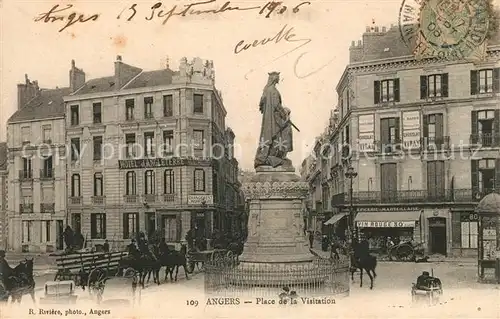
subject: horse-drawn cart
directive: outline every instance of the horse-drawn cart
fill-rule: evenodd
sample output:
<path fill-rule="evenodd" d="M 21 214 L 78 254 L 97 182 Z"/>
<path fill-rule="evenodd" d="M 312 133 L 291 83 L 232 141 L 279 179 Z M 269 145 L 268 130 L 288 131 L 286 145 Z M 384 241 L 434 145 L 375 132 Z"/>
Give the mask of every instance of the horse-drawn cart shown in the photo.
<path fill-rule="evenodd" d="M 99 252 L 82 252 L 63 255 L 56 259 L 57 268 L 57 272 L 53 281 L 73 280 L 77 286 L 81 286 L 84 290 L 87 286 L 90 296 L 94 298 L 99 302 L 101 301 L 106 281 L 109 278 L 115 276 L 119 269 L 119 262 L 128 254 L 125 252 L 113 252 L 109 253 Z"/>
<path fill-rule="evenodd" d="M 388 248 L 388 256 L 390 261 L 394 260 L 401 261 L 415 261 L 417 256 L 424 256 L 424 250 L 422 244 L 414 244 L 411 242 L 403 242 Z"/>
<path fill-rule="evenodd" d="M 429 280 L 426 288 L 425 289 L 419 288 L 417 286 L 414 282 L 412 285 L 411 292 L 412 298 L 412 302 L 416 302 L 423 301 L 430 305 L 434 305 L 438 303 L 443 292 L 442 286 L 440 280 L 436 278 L 432 278 L 434 279 Z"/>
<path fill-rule="evenodd" d="M 72 304 L 76 303 L 77 297 L 74 292 L 75 284 L 71 279 L 67 281 L 56 281 L 46 282 L 44 289 L 44 296 L 40 297 L 40 304 L 61 304 L 63 303 Z"/>
<path fill-rule="evenodd" d="M 235 255 L 231 250 L 223 249 L 213 249 L 215 250 L 195 251 L 188 251 L 187 256 L 187 267 L 188 267 L 187 271 L 192 273 L 196 267 L 201 271 L 205 270 L 204 269 L 204 264 L 209 261 L 227 258 L 231 258 Z"/>

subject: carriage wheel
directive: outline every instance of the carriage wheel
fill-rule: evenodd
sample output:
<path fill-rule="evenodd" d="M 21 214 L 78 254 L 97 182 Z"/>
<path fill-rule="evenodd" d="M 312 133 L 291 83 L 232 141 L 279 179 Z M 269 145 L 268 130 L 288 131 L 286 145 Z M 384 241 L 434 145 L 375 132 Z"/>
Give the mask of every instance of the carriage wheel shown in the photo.
<path fill-rule="evenodd" d="M 234 254 L 230 249 L 226 254 L 226 258 L 232 259 L 234 258 Z"/>
<path fill-rule="evenodd" d="M 107 276 L 105 271 L 99 268 L 94 268 L 89 274 L 89 278 L 87 284 L 89 290 L 89 294 L 95 296 L 97 302 L 100 303 L 102 300 L 102 296 L 104 291 L 105 283 Z M 92 278 L 93 279 L 95 280 L 91 282 Z"/>
<path fill-rule="evenodd" d="M 414 257 L 414 252 L 413 247 L 407 244 L 404 244 L 398 247 L 397 246 L 396 255 L 397 259 L 401 261 L 412 261 Z"/>

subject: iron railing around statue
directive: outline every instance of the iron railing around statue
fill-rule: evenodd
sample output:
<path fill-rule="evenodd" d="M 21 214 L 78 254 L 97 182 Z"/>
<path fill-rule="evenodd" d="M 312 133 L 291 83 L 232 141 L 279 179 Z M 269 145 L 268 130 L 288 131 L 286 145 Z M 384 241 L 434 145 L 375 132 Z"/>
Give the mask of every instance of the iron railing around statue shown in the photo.
<path fill-rule="evenodd" d="M 345 259 L 334 261 L 322 258 L 315 258 L 312 263 L 296 264 L 292 266 L 284 266 L 268 264 L 239 264 L 235 258 L 225 258 L 208 261 L 205 265 L 204 279 L 205 283 L 205 293 L 219 297 L 237 297 L 244 298 L 263 297 L 278 298 L 284 287 L 289 287 L 291 291 L 295 291 L 300 297 L 312 297 L 345 296 L 349 294 L 349 260 Z"/>

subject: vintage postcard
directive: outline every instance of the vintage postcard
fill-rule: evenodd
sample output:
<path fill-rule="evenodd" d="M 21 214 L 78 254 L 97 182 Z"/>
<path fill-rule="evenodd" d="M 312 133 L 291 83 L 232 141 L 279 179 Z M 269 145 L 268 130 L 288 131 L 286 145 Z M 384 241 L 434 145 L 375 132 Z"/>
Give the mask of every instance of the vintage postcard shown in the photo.
<path fill-rule="evenodd" d="M 278 0 L 144 0 L 120 1 L 66 0 L 28 1 L 0 0 L 0 318 L 309 318 L 496 318 L 500 317 L 500 0 Z"/>

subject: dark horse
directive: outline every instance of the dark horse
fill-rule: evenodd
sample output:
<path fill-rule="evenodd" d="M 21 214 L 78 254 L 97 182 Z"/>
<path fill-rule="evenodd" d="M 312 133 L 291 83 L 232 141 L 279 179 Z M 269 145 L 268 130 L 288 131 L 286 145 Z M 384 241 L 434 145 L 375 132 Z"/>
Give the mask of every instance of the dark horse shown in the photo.
<path fill-rule="evenodd" d="M 172 282 L 174 280 L 173 275 L 174 270 L 176 270 L 175 277 L 175 281 L 177 281 L 179 267 L 183 267 L 187 279 L 189 279 L 188 273 L 187 261 L 186 257 L 187 251 L 186 245 L 182 245 L 180 251 L 168 249 L 168 246 L 164 246 L 167 248 L 161 250 L 157 247 L 155 247 L 155 253 L 159 262 L 156 269 L 156 277 L 159 278 L 159 272 L 162 266 L 166 266 L 165 273 L 165 282 L 167 279 L 168 273 Z"/>
<path fill-rule="evenodd" d="M 20 262 L 14 269 L 11 269 L 11 274 L 8 278 L 4 279 L 5 288 L 10 296 L 12 302 L 20 303 L 24 294 L 30 294 L 34 304 L 36 304 L 34 288 L 35 288 L 35 283 L 33 275 L 33 259 L 26 259 Z"/>
<path fill-rule="evenodd" d="M 144 288 L 145 280 L 146 275 L 153 273 L 154 281 L 159 283 L 156 270 L 154 270 L 158 268 L 158 262 L 152 254 L 150 255 L 142 254 L 137 251 L 132 253 L 131 252 L 127 258 L 122 259 L 119 263 L 119 268 L 118 273 L 121 273 L 124 269 L 131 268 L 138 273 L 139 277 L 138 283 Z"/>
<path fill-rule="evenodd" d="M 370 289 L 373 289 L 373 282 L 377 275 L 375 271 L 377 264 L 377 258 L 369 254 L 368 241 L 364 240 L 358 243 L 353 242 L 350 254 L 350 259 L 351 267 L 350 265 L 351 278 L 354 282 L 354 273 L 358 268 L 360 271 L 360 288 L 363 284 L 363 270 L 365 270 L 369 277 L 371 282 L 370 285 Z"/>

